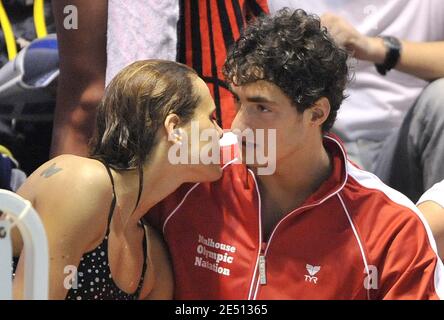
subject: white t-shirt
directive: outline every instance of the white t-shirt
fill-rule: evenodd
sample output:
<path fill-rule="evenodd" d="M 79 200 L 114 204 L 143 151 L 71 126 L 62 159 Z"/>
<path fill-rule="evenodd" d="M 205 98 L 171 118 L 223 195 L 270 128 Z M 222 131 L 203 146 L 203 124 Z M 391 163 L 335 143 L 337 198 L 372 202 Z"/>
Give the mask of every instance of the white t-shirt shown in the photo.
<path fill-rule="evenodd" d="M 405 115 L 428 83 L 418 78 L 393 70 L 384 77 L 378 74 L 373 63 L 354 60 L 350 63 L 354 66 L 355 78 L 350 84 L 347 91 L 348 97 L 341 106 L 335 128 L 342 134 L 346 141 L 354 141 L 358 139 L 381 141 L 400 126 Z M 320 15 L 329 12 L 342 16 L 360 32 L 368 36 L 389 35 L 405 40 L 423 42 L 444 40 L 444 0 L 290 0 L 269 0 L 270 13 L 274 13 L 282 7 L 289 7 L 293 9 L 301 8 L 310 13 Z"/>
<path fill-rule="evenodd" d="M 434 186 L 424 193 L 418 201 L 417 204 L 418 205 L 421 203 L 428 201 L 432 201 L 435 202 L 444 208 L 444 179 L 443 181 L 435 184 Z"/>
<path fill-rule="evenodd" d="M 109 0 L 108 7 L 107 53 L 106 85 L 108 84 L 119 71 L 136 60 L 153 59 L 176 60 L 177 34 L 177 22 L 179 18 L 179 4 L 178 0 L 132 0 L 128 1 L 116 0 Z"/>

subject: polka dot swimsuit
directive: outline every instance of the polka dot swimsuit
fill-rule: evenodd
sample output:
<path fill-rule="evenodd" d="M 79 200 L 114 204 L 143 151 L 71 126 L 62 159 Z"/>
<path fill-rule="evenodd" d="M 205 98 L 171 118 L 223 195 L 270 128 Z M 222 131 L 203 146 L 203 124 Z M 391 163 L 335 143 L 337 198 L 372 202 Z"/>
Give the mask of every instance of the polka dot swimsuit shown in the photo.
<path fill-rule="evenodd" d="M 137 289 L 134 293 L 126 293 L 117 286 L 113 280 L 109 266 L 108 251 L 108 241 L 110 229 L 110 224 L 116 201 L 114 186 L 114 181 L 109 168 L 105 165 L 111 180 L 113 188 L 113 198 L 109 214 L 106 235 L 102 243 L 92 251 L 84 254 L 80 261 L 77 271 L 77 284 L 67 292 L 66 300 L 134 300 L 138 299 L 142 288 L 144 277 L 147 267 L 146 261 L 147 259 L 147 240 L 145 228 L 144 227 L 143 250 L 143 265 L 142 272 Z M 142 223 L 139 224 L 143 227 Z"/>

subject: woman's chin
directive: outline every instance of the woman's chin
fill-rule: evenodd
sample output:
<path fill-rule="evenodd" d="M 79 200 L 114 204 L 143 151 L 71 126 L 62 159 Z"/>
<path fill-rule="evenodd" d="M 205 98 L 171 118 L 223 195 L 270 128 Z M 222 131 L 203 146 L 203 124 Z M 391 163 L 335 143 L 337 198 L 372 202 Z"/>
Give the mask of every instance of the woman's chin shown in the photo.
<path fill-rule="evenodd" d="M 222 177 L 223 171 L 223 170 L 218 164 L 212 171 L 213 172 L 213 176 L 212 180 L 209 181 L 214 181 L 218 180 Z"/>
<path fill-rule="evenodd" d="M 211 182 L 219 180 L 222 176 L 223 171 L 221 167 L 218 165 L 211 165 L 211 168 L 208 168 L 207 175 L 204 181 L 205 182 Z"/>
<path fill-rule="evenodd" d="M 222 176 L 223 171 L 221 167 L 218 165 L 206 165 L 204 170 L 201 170 L 198 172 L 192 177 L 193 181 L 190 182 L 211 182 L 219 180 Z"/>

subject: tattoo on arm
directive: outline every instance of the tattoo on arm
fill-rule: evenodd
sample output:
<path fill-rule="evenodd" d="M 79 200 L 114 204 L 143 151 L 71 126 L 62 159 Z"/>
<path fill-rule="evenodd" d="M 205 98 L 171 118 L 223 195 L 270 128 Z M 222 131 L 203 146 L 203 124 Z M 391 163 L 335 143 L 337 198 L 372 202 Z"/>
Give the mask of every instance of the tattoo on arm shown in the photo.
<path fill-rule="evenodd" d="M 62 168 L 58 168 L 56 167 L 56 163 L 55 163 L 41 173 L 40 176 L 42 176 L 46 178 L 48 178 L 59 172 L 63 170 Z"/>

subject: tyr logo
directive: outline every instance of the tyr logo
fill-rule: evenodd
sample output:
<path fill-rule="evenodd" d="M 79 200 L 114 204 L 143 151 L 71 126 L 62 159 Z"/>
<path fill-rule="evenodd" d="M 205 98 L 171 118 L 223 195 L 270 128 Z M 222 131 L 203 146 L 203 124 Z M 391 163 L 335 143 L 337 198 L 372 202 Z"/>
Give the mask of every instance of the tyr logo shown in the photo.
<path fill-rule="evenodd" d="M 309 264 L 307 264 L 306 266 L 307 272 L 308 270 L 309 275 L 305 275 L 305 280 L 306 282 L 310 282 L 316 284 L 317 284 L 318 278 L 314 276 L 320 271 L 321 267 L 319 266 L 313 266 Z"/>

